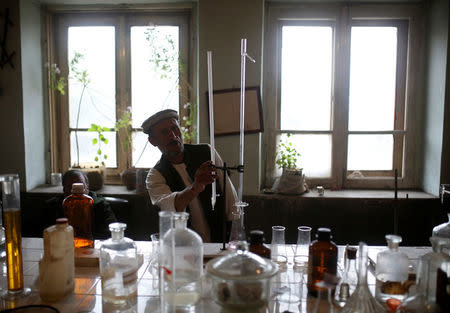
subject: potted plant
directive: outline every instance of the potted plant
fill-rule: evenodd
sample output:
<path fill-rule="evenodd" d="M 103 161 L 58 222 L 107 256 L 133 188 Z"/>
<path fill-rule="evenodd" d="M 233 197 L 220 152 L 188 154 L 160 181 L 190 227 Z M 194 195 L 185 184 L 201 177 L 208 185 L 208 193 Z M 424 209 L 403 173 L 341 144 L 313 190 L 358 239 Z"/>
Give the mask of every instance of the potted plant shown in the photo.
<path fill-rule="evenodd" d="M 282 169 L 282 173 L 281 177 L 277 178 L 272 188 L 272 191 L 285 194 L 303 194 L 306 190 L 302 168 L 298 168 L 297 165 L 298 159 L 301 155 L 295 148 L 290 140 L 291 134 L 288 132 L 286 141 L 280 140 L 277 151 L 276 163 L 279 169 Z"/>

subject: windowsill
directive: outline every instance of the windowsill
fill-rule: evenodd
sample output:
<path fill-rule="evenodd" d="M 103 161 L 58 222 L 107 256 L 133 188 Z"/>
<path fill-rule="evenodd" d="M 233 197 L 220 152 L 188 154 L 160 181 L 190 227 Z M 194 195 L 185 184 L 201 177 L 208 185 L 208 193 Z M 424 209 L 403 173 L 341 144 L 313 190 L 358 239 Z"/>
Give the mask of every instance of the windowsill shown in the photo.
<path fill-rule="evenodd" d="M 368 199 L 394 199 L 394 190 L 372 190 L 364 189 L 366 190 L 351 189 L 334 191 L 326 189 L 325 188 L 324 195 L 320 196 L 317 190 L 314 189 L 301 195 L 289 195 L 266 193 L 268 194 L 261 194 L 262 196 L 271 197 L 294 197 L 317 198 L 331 198 L 335 199 L 340 198 L 345 199 L 345 198 Z M 438 197 L 427 193 L 422 191 L 414 190 L 398 190 L 398 199 L 437 199 Z"/>
<path fill-rule="evenodd" d="M 332 199 L 340 198 L 345 199 L 345 198 L 368 199 L 394 199 L 394 191 L 390 190 L 358 190 L 354 189 L 333 191 L 326 189 L 323 196 L 319 196 L 317 190 L 312 190 L 301 195 L 266 194 L 262 193 L 258 195 L 247 195 L 250 197 L 260 196 L 270 198 L 296 197 L 313 198 L 334 198 Z M 127 190 L 125 186 L 121 185 L 104 185 L 104 187 L 96 192 L 97 193 L 106 196 L 126 196 L 141 195 L 146 193 L 146 191 Z M 409 199 L 437 199 L 438 197 L 422 191 L 414 190 L 398 190 L 398 199 L 407 199 L 407 195 Z M 62 186 L 42 185 L 28 191 L 30 193 L 55 194 L 62 193 Z"/>
<path fill-rule="evenodd" d="M 121 185 L 104 185 L 103 187 L 95 192 L 104 196 L 126 196 L 139 195 L 146 194 L 146 191 L 128 190 L 125 186 Z M 41 185 L 28 191 L 28 193 L 56 194 L 62 194 L 63 190 L 62 186 Z"/>

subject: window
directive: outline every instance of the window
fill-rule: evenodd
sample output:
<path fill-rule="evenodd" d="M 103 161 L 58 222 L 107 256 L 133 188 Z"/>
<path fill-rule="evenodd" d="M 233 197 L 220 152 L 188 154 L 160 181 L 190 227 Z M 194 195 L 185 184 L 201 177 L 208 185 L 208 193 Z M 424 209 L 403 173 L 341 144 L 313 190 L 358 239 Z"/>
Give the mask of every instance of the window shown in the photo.
<path fill-rule="evenodd" d="M 64 96 L 54 91 L 50 95 L 52 130 L 52 171 L 63 171 L 75 164 L 82 164 L 87 162 L 104 163 L 108 170 L 110 181 L 126 168 L 131 166 L 145 168 L 153 166 L 161 156 L 159 150 L 148 143 L 147 136 L 141 132 L 140 126 L 146 118 L 160 110 L 170 108 L 179 111 L 182 116 L 187 113 L 185 104 L 194 96 L 178 81 L 189 81 L 188 73 L 189 65 L 189 14 L 181 12 L 154 14 L 149 13 L 123 12 L 99 13 L 92 12 L 74 13 L 58 13 L 51 14 L 52 27 L 49 58 L 58 65 L 62 73 L 68 77 Z"/>
<path fill-rule="evenodd" d="M 351 187 L 393 187 L 393 178 L 397 169 L 402 188 L 415 186 L 414 168 L 417 156 L 410 157 L 413 138 L 418 130 L 416 125 L 405 123 L 407 114 L 413 114 L 417 107 L 412 97 L 417 97 L 414 87 L 415 80 L 411 79 L 419 67 L 411 62 L 419 51 L 413 38 L 421 20 L 410 18 L 419 12 L 406 6 L 366 6 L 362 5 L 346 6 L 337 4 L 326 6 L 303 6 L 297 10 L 284 5 L 272 5 L 269 10 L 265 65 L 269 74 L 272 69 L 278 78 L 267 80 L 270 86 L 264 97 L 266 103 L 278 103 L 269 119 L 274 126 L 273 131 L 265 134 L 265 140 L 277 144 L 279 140 L 285 141 L 290 133 L 289 139 L 301 155 L 298 166 L 302 167 L 311 185 L 323 184 L 328 187 L 340 188 Z M 275 167 L 276 149 L 266 154 L 266 182 L 270 183 L 279 172 Z"/>

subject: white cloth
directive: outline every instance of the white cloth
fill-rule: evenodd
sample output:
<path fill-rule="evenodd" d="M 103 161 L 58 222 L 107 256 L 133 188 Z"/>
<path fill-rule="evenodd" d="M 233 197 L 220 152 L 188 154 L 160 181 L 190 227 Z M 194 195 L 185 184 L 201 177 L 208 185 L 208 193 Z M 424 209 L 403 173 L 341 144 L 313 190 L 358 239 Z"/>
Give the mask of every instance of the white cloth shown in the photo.
<path fill-rule="evenodd" d="M 153 204 L 158 206 L 162 211 L 175 211 L 175 198 L 178 192 L 172 192 L 166 182 L 166 180 L 158 170 L 153 167 L 149 172 L 146 181 L 146 186 L 151 200 Z M 210 231 L 209 226 L 204 215 L 203 209 L 200 202 L 197 197 L 189 203 L 192 227 L 202 238 L 204 242 L 210 242 Z M 236 191 L 229 177 L 227 177 L 227 188 L 226 192 L 227 200 L 227 205 L 226 212 L 228 219 L 231 220 L 234 205 L 238 200 Z M 190 186 L 193 182 L 187 173 L 185 163 L 180 164 L 172 164 L 179 174 L 186 186 Z M 217 176 L 216 183 L 218 182 L 223 191 L 223 170 L 217 170 Z M 223 166 L 223 162 L 216 150 L 215 155 L 215 165 L 220 167 Z M 219 196 L 216 201 L 222 201 Z"/>

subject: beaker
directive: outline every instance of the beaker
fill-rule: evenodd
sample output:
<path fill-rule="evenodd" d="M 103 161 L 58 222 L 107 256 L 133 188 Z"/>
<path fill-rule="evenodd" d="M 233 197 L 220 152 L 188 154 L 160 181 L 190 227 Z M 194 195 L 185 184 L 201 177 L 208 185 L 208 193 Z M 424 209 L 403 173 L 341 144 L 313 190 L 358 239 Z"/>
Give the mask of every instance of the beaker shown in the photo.
<path fill-rule="evenodd" d="M 298 234 L 297 243 L 295 247 L 294 256 L 294 266 L 297 267 L 303 267 L 307 266 L 309 253 L 309 248 L 311 241 L 310 235 L 311 233 L 311 227 L 307 226 L 299 226 L 298 229 Z"/>
<path fill-rule="evenodd" d="M 23 275 L 22 250 L 21 225 L 20 196 L 20 183 L 18 174 L 6 174 L 4 175 L 0 175 L 0 182 L 2 186 L 3 221 L 3 225 L 5 229 L 5 234 L 7 266 L 8 291 L 3 296 L 7 299 L 13 299 L 27 295 L 31 292 L 29 288 L 24 288 Z"/>
<path fill-rule="evenodd" d="M 244 202 L 235 202 L 236 210 L 232 214 L 232 222 L 230 234 L 229 247 L 228 245 L 229 250 L 236 250 L 237 243 L 241 241 L 246 241 L 245 229 L 244 222 L 244 208 L 249 205 Z"/>
<path fill-rule="evenodd" d="M 282 267 L 286 267 L 287 263 L 287 255 L 285 245 L 285 227 L 283 226 L 272 226 L 272 230 L 271 253 L 271 257 L 272 261 L 276 263 L 282 268 Z"/>

